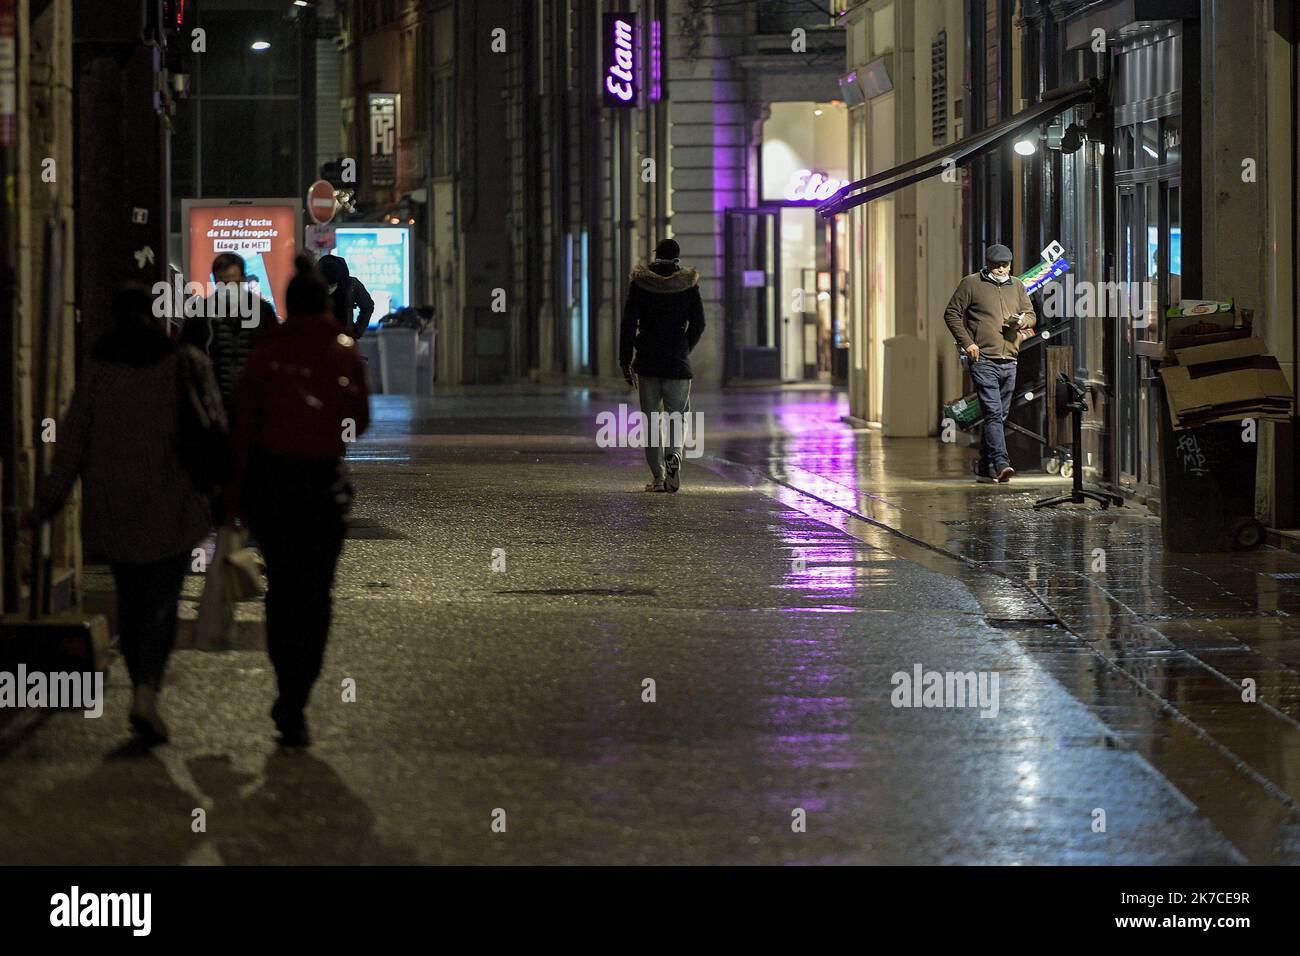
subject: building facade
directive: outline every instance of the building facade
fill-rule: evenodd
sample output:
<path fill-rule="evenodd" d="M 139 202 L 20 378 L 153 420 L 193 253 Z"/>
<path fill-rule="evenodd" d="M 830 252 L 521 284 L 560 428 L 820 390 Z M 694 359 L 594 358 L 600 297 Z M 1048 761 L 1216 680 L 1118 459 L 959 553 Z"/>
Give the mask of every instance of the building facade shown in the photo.
<path fill-rule="evenodd" d="M 1157 366 L 1165 310 L 1182 298 L 1233 299 L 1292 380 L 1296 363 L 1295 114 L 1297 100 L 1294 4 L 1269 0 L 1229 3 L 1206 0 L 928 0 L 863 0 L 846 11 L 851 124 L 850 175 L 872 198 L 839 212 L 851 221 L 849 398 L 853 417 L 882 424 L 886 434 L 915 434 L 905 409 L 923 402 L 931 434 L 942 417 L 942 403 L 967 391 L 954 348 L 940 322 L 947 293 L 961 276 L 980 267 L 984 247 L 998 241 L 1014 250 L 1017 272 L 1026 271 L 1056 241 L 1071 265 L 1054 304 L 1036 297 L 1045 331 L 1023 348 L 1009 444 L 1016 467 L 1035 467 L 1048 437 L 1047 382 L 1067 367 L 1089 394 L 1081 468 L 1087 478 L 1160 509 L 1162 406 Z M 1260 424 L 1257 515 L 1273 527 L 1296 523 L 1293 423 Z M 888 342 L 909 337 L 929 343 L 927 381 L 900 390 L 890 383 L 917 378 L 889 360 Z M 1118 304 L 1104 292 L 1108 285 L 1127 292 Z M 900 356 L 919 353 L 907 342 L 893 347 Z M 955 157 L 950 171 L 940 158 L 946 148 Z M 1090 301 L 1078 298 L 1084 285 L 1097 291 Z"/>
<path fill-rule="evenodd" d="M 655 0 L 530 2 L 434 0 L 339 3 L 344 154 L 361 157 L 358 198 L 416 220 L 423 292 L 438 321 L 437 374 L 442 383 L 618 381 L 618 328 L 628 274 L 666 236 L 679 241 L 683 261 L 699 269 L 709 327 L 693 358 L 700 386 L 717 387 L 729 381 L 831 379 L 844 336 L 844 238 L 816 221 L 813 196 L 830 181 L 843 181 L 846 114 L 836 85 L 843 60 L 843 37 L 832 17 L 794 2 L 722 3 L 715 0 Z M 396 182 L 382 187 L 366 179 L 366 98 L 377 91 L 396 95 L 402 115 Z M 610 76 L 626 97 L 609 92 Z"/>

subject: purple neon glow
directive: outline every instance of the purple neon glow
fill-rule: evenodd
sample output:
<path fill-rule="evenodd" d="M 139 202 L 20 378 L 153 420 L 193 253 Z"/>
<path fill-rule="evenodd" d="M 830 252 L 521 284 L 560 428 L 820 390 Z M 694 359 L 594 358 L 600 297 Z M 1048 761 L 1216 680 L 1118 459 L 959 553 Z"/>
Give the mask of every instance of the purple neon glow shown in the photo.
<path fill-rule="evenodd" d="M 650 67 L 651 71 L 650 100 L 659 101 L 662 95 L 662 65 L 661 24 L 659 20 L 652 20 L 651 25 L 651 44 Z"/>

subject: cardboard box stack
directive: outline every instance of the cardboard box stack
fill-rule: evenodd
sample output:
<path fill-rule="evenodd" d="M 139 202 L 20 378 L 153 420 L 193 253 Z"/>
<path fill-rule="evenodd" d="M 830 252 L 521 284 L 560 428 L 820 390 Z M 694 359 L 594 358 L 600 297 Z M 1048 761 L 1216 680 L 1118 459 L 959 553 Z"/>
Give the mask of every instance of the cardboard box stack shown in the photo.
<path fill-rule="evenodd" d="M 1184 300 L 1166 312 L 1165 353 L 1161 369 L 1174 431 L 1211 423 L 1254 419 L 1289 420 L 1293 393 L 1275 358 L 1269 354 L 1264 340 L 1253 337 L 1250 316 L 1239 317 L 1232 303 Z"/>

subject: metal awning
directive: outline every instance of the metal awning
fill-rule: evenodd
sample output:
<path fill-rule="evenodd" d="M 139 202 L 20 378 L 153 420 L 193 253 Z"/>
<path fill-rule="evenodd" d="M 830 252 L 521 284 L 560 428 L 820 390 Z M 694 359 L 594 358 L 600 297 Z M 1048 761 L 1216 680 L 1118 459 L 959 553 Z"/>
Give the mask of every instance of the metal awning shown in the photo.
<path fill-rule="evenodd" d="M 1080 83 L 1047 91 L 1041 101 L 992 127 L 978 132 L 944 148 L 845 186 L 827 201 L 816 207 L 820 216 L 829 217 L 884 196 L 904 187 L 942 173 L 946 162 L 962 165 L 991 150 L 1004 140 L 1015 137 L 1027 129 L 1048 122 L 1069 108 L 1089 101 L 1100 102 L 1103 97 L 1104 86 L 1101 80 L 1091 79 Z"/>

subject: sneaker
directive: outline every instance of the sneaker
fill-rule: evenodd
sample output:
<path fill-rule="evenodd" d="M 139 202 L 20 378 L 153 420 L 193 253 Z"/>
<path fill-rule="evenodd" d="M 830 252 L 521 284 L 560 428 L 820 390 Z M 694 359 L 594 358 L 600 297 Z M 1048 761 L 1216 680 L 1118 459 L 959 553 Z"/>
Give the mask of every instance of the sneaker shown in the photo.
<path fill-rule="evenodd" d="M 293 748 L 309 746 L 311 741 L 304 714 L 300 711 L 294 712 L 282 706 L 278 699 L 270 712 L 279 733 L 278 742 L 282 747 Z"/>
<path fill-rule="evenodd" d="M 311 740 L 305 721 L 300 724 L 286 727 L 281 730 L 277 741 L 282 748 L 305 748 L 310 746 Z"/>
<path fill-rule="evenodd" d="M 665 483 L 662 481 L 652 481 L 646 485 L 644 490 L 647 492 L 665 492 Z"/>
<path fill-rule="evenodd" d="M 1015 470 L 1008 464 L 1000 470 L 997 477 L 997 481 L 1001 483 L 1008 483 L 1015 474 Z"/>
<path fill-rule="evenodd" d="M 976 473 L 976 481 L 979 483 L 997 483 L 998 479 L 990 475 L 981 472 Z"/>
<path fill-rule="evenodd" d="M 149 746 L 167 743 L 169 739 L 169 732 L 157 709 L 157 692 L 154 688 L 139 686 L 134 689 L 133 703 L 129 715 L 130 726 L 143 744 Z"/>
<path fill-rule="evenodd" d="M 680 486 L 680 468 L 681 464 L 677 455 L 671 455 L 667 457 L 666 468 L 665 490 L 670 493 L 676 493 Z"/>

